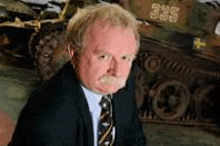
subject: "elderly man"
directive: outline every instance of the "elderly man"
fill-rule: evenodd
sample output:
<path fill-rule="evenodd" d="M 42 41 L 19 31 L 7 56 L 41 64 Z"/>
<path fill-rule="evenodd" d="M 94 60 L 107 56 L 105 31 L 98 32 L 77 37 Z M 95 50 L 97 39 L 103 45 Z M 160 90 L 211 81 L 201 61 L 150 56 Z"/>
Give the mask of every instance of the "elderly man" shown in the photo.
<path fill-rule="evenodd" d="M 138 50 L 139 44 L 139 36 L 137 30 L 135 18 L 129 13 L 115 4 L 99 4 L 94 6 L 90 6 L 78 12 L 70 21 L 67 28 L 68 44 L 68 49 L 71 59 L 71 63 L 67 63 L 51 80 L 36 90 L 31 94 L 27 103 L 21 113 L 10 145 L 17 146 L 108 146 L 112 145 L 119 146 L 146 146 L 146 141 L 141 124 L 139 123 L 134 101 L 134 80 L 130 72 L 132 64 Z"/>

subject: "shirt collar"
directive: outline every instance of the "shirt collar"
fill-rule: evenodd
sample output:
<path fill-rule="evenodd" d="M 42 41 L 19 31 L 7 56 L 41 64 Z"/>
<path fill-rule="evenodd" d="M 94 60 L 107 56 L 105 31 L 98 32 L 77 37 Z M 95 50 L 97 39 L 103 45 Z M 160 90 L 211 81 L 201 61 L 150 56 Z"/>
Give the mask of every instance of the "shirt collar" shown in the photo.
<path fill-rule="evenodd" d="M 88 89 L 81 84 L 82 89 L 86 97 L 86 99 L 90 101 L 91 100 L 98 102 L 96 103 L 100 102 L 101 99 L 103 95 L 99 94 L 96 93 Z"/>

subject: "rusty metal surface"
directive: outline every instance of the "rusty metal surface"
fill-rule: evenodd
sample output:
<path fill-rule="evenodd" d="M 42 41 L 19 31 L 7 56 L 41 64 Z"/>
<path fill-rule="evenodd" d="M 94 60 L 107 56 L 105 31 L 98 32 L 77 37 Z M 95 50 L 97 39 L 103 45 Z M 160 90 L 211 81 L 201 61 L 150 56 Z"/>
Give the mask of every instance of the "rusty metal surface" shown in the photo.
<path fill-rule="evenodd" d="M 217 10 L 203 3 L 199 2 L 195 0 L 180 0 L 182 1 L 174 0 L 128 0 L 127 3 L 127 9 L 133 13 L 134 13 L 136 17 L 140 20 L 145 20 L 150 23 L 155 25 L 160 26 L 166 29 L 177 32 L 182 33 L 195 35 L 200 37 L 207 33 L 212 34 L 215 28 L 216 24 L 219 20 L 220 15 L 219 10 Z"/>
<path fill-rule="evenodd" d="M 137 80 L 141 80 L 142 84 L 137 84 L 138 88 L 145 88 L 149 92 L 144 92 L 141 94 L 137 94 L 137 96 L 143 96 L 136 99 L 141 99 L 139 105 L 143 122 L 164 123 L 169 124 L 192 125 L 217 126 L 220 125 L 220 115 L 217 111 L 219 107 L 220 101 L 219 97 L 220 93 L 218 90 L 220 78 L 220 63 L 215 60 L 207 59 L 197 56 L 197 53 L 186 50 L 188 48 L 179 48 L 172 46 L 158 44 L 157 42 L 147 38 L 142 38 L 141 47 L 138 58 L 137 64 L 141 73 L 142 78 L 137 78 Z M 154 67 L 156 63 L 157 70 L 152 70 L 149 66 Z M 142 85 L 147 84 L 147 88 Z M 152 62 L 148 62 L 154 58 Z M 155 57 L 157 61 L 155 62 Z"/>

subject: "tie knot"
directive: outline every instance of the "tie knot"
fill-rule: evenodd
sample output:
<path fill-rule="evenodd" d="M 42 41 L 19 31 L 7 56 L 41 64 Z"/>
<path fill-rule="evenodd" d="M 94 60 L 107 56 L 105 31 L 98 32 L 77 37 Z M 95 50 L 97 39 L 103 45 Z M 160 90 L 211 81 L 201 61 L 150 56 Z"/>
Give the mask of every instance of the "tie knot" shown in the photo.
<path fill-rule="evenodd" d="M 100 102 L 99 101 L 99 105 L 100 105 L 102 109 L 109 110 L 111 105 L 111 100 L 109 96 L 107 95 L 108 96 L 103 96 Z"/>

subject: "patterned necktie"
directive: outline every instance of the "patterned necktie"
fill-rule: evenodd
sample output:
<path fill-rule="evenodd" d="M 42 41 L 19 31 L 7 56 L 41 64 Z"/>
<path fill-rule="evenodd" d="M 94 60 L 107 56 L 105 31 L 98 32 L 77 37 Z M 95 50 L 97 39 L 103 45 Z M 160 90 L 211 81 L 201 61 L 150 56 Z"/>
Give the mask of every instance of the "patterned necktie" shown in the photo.
<path fill-rule="evenodd" d="M 99 103 L 102 109 L 101 108 L 101 112 L 98 127 L 98 140 L 99 146 L 108 146 L 112 145 L 113 141 L 113 124 L 112 113 L 111 96 L 109 95 L 106 97 L 102 97 L 101 102 Z"/>

